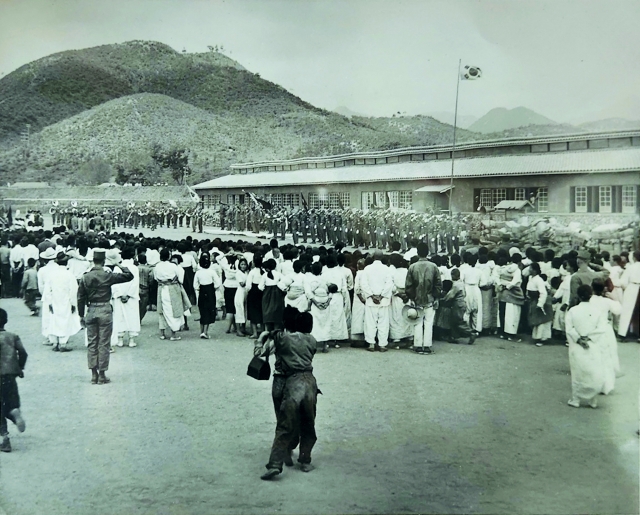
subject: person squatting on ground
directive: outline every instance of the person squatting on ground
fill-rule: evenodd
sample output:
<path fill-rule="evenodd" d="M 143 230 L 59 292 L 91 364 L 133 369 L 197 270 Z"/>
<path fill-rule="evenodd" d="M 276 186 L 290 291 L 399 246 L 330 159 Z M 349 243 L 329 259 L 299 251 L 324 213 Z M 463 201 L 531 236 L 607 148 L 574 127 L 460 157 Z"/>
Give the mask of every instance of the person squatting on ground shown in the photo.
<path fill-rule="evenodd" d="M 284 330 L 262 333 L 255 344 L 254 355 L 267 356 L 273 352 L 276 358 L 272 389 L 272 397 L 277 421 L 275 435 L 266 472 L 260 478 L 264 480 L 269 480 L 282 473 L 283 465 L 294 466 L 291 454 L 299 442 L 300 447 L 298 459 L 301 471 L 308 472 L 312 470 L 311 453 L 316 440 L 315 424 L 317 397 L 319 392 L 313 372 L 312 361 L 317 349 L 317 340 L 310 334 L 313 327 L 313 316 L 307 312 L 302 313 L 288 305 L 283 312 Z"/>
<path fill-rule="evenodd" d="M 0 309 L 0 436 L 2 440 L 0 447 L 0 451 L 7 452 L 12 451 L 7 424 L 7 419 L 13 421 L 20 432 L 24 432 L 26 428 L 25 422 L 21 415 L 20 408 L 20 399 L 16 377 L 24 378 L 23 371 L 28 355 L 18 335 L 6 331 L 5 326 L 8 321 L 8 316 L 6 310 Z"/>
<path fill-rule="evenodd" d="M 113 330 L 113 311 L 111 303 L 111 286 L 133 280 L 133 275 L 125 266 L 121 265 L 122 273 L 116 273 L 104 268 L 105 262 L 105 251 L 96 249 L 93 254 L 94 266 L 82 276 L 78 289 L 78 312 L 86 328 L 88 359 L 88 366 L 92 373 L 91 384 L 106 384 L 111 381 L 105 374 L 109 367 L 110 350 L 110 342 Z"/>

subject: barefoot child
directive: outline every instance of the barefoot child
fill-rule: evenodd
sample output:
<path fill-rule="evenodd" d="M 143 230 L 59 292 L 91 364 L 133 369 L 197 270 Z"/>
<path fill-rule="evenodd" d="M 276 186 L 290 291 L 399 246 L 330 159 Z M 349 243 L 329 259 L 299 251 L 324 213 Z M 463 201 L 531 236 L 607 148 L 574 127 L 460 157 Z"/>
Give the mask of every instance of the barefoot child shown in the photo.
<path fill-rule="evenodd" d="M 27 358 L 27 353 L 17 335 L 4 330 L 8 317 L 6 310 L 0 309 L 0 436 L 2 440 L 0 447 L 1 452 L 11 452 L 11 445 L 7 425 L 7 419 L 12 420 L 20 432 L 24 432 L 26 426 L 20 412 L 20 401 L 16 377 L 23 377 L 23 371 Z"/>

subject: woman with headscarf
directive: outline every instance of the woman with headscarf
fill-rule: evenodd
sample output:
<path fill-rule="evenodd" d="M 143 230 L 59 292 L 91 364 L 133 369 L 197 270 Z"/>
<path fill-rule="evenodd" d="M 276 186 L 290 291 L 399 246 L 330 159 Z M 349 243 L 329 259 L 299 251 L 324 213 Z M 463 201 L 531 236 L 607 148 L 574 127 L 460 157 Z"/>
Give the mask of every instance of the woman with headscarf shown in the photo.
<path fill-rule="evenodd" d="M 390 320 L 389 337 L 393 342 L 398 343 L 402 340 L 413 336 L 414 332 L 414 325 L 402 315 L 403 308 L 408 302 L 408 298 L 405 293 L 406 278 L 408 270 L 408 262 L 399 254 L 391 254 L 390 259 L 390 267 L 393 272 L 393 279 L 396 289 L 391 299 L 390 312 Z"/>
<path fill-rule="evenodd" d="M 591 286 L 585 284 L 578 287 L 576 292 L 579 302 L 567 312 L 565 321 L 567 337 L 569 342 L 569 358 L 571 373 L 572 396 L 567 405 L 578 408 L 583 401 L 593 408 L 597 408 L 597 395 L 601 393 L 606 394 L 610 392 L 615 381 L 615 374 L 608 358 L 605 338 L 607 325 L 607 313 L 599 308 L 596 304 L 590 303 L 592 292 Z"/>
<path fill-rule="evenodd" d="M 182 286 L 185 272 L 183 268 L 170 261 L 171 254 L 168 248 L 163 248 L 160 254 L 160 263 L 157 264 L 154 270 L 154 277 L 158 284 L 158 290 L 157 311 L 159 318 L 159 326 L 161 334 L 160 338 L 164 340 L 166 336 L 165 332 L 168 328 L 171 332 L 170 341 L 182 340 L 176 333 L 184 324 L 185 317 L 189 312 L 191 306 Z"/>
<path fill-rule="evenodd" d="M 201 331 L 200 338 L 205 339 L 209 339 L 208 331 L 209 325 L 215 322 L 217 310 L 216 305 L 216 289 L 221 285 L 221 280 L 217 273 L 211 266 L 210 257 L 208 253 L 204 253 L 200 256 L 199 263 L 200 267 L 196 272 L 194 278 L 194 290 L 196 297 L 200 315 L 200 323 Z"/>

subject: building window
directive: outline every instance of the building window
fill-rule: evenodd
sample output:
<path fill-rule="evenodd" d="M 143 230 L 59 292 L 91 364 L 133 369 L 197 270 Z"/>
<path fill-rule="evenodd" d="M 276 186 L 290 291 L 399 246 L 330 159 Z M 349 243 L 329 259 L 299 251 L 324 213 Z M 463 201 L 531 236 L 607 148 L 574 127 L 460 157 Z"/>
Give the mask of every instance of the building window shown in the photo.
<path fill-rule="evenodd" d="M 576 186 L 575 189 L 575 211 L 580 212 L 587 213 L 587 187 L 583 186 Z"/>
<path fill-rule="evenodd" d="M 399 192 L 397 191 L 391 191 L 387 193 L 389 203 L 389 207 L 393 207 L 395 208 L 399 207 Z"/>
<path fill-rule="evenodd" d="M 611 213 L 612 209 L 612 190 L 611 186 L 599 186 L 599 212 L 604 213 Z"/>
<path fill-rule="evenodd" d="M 502 201 L 507 199 L 506 198 L 506 188 L 498 188 L 493 190 L 493 204 L 490 206 L 493 208 Z"/>
<path fill-rule="evenodd" d="M 366 210 L 370 208 L 373 202 L 373 192 L 362 192 L 361 200 L 362 202 L 362 210 Z"/>
<path fill-rule="evenodd" d="M 309 207 L 313 209 L 324 208 L 328 207 L 329 203 L 329 193 L 309 193 Z"/>
<path fill-rule="evenodd" d="M 412 209 L 412 191 L 400 191 L 399 194 L 399 207 L 403 209 Z"/>
<path fill-rule="evenodd" d="M 622 187 L 622 213 L 635 213 L 637 205 L 637 187 L 634 185 L 626 185 Z"/>
<path fill-rule="evenodd" d="M 350 206 L 350 193 L 348 192 L 340 192 L 339 195 L 340 200 L 342 204 L 343 208 L 348 209 Z"/>
<path fill-rule="evenodd" d="M 548 187 L 542 187 L 537 189 L 536 198 L 537 196 L 537 208 L 538 212 L 548 212 Z"/>
<path fill-rule="evenodd" d="M 375 204 L 377 208 L 384 208 L 388 207 L 388 200 L 386 192 L 382 191 L 376 191 L 375 194 Z"/>
<path fill-rule="evenodd" d="M 486 208 L 491 208 L 493 207 L 492 198 L 492 190 L 490 189 L 481 189 L 480 198 L 480 205 L 485 207 Z"/>
<path fill-rule="evenodd" d="M 524 188 L 515 188 L 515 193 L 514 200 L 518 201 L 522 201 L 527 200 L 526 197 L 526 189 Z"/>
<path fill-rule="evenodd" d="M 236 204 L 236 195 L 232 194 L 228 194 L 227 197 L 227 203 L 231 205 Z"/>

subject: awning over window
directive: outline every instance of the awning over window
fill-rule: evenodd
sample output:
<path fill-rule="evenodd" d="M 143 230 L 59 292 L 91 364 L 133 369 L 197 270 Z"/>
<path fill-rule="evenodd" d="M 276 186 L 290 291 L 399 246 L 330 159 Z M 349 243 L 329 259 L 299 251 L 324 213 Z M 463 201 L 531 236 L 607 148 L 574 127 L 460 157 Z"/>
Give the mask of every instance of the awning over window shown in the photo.
<path fill-rule="evenodd" d="M 494 209 L 499 210 L 497 209 L 514 210 L 518 210 L 522 209 L 526 207 L 532 207 L 531 203 L 525 200 L 521 201 L 521 200 L 515 201 L 517 200 L 503 200 L 496 205 Z"/>
<path fill-rule="evenodd" d="M 451 185 L 445 185 L 439 184 L 441 185 L 430 185 L 424 186 L 418 189 L 414 190 L 416 192 L 426 192 L 445 193 L 451 189 Z M 453 187 L 455 188 L 455 184 Z"/>

